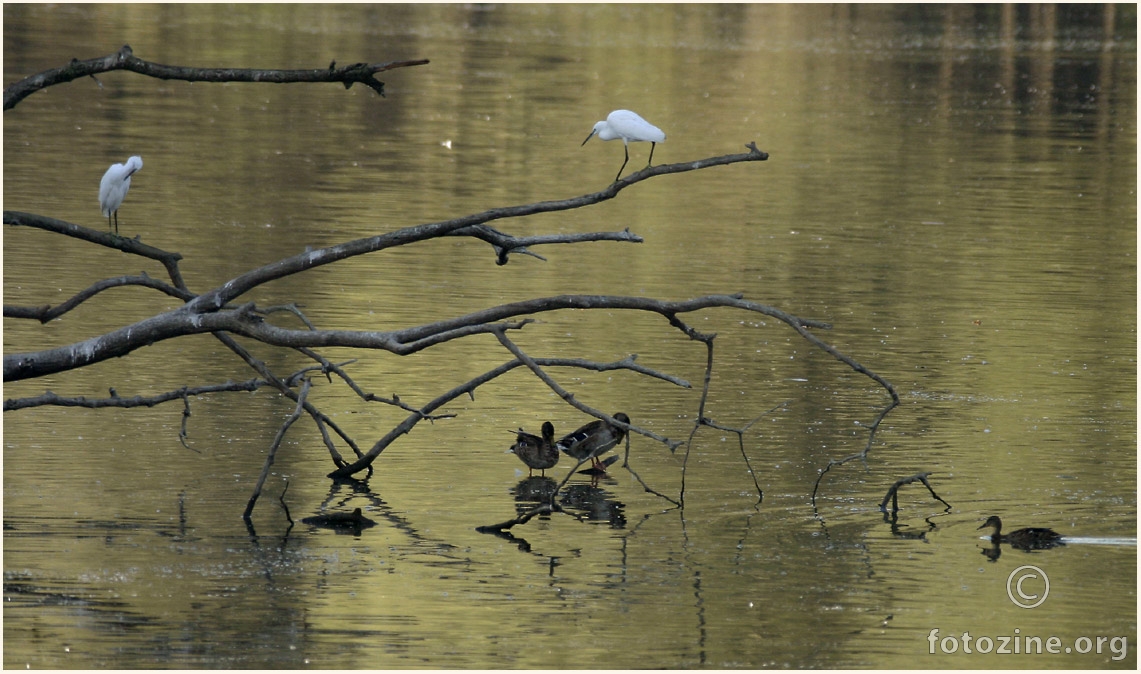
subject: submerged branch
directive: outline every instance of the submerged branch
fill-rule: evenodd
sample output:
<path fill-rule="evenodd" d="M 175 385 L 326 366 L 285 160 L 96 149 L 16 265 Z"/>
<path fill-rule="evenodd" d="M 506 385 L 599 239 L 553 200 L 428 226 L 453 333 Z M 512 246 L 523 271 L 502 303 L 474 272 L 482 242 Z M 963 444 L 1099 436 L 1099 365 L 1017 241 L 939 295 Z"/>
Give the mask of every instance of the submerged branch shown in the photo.
<path fill-rule="evenodd" d="M 887 512 L 887 504 L 890 498 L 892 505 L 892 513 L 898 512 L 898 491 L 900 487 L 917 481 L 922 483 L 928 490 L 935 499 L 941 502 L 950 509 L 951 505 L 937 495 L 927 479 L 932 473 L 928 472 L 922 472 L 912 476 L 898 480 L 889 488 L 880 505 L 881 512 Z"/>

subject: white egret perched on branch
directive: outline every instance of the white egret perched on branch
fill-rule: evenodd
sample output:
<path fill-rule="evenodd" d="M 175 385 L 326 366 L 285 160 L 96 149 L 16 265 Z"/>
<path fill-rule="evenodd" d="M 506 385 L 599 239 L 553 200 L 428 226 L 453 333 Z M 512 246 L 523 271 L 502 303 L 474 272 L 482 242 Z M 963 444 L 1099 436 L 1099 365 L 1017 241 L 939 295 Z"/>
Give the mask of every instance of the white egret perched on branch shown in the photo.
<path fill-rule="evenodd" d="M 100 184 L 99 197 L 102 214 L 108 217 L 110 229 L 112 213 L 114 217 L 115 234 L 118 234 L 117 212 L 129 189 L 132 175 L 143 167 L 143 163 L 140 156 L 131 156 L 125 164 L 114 163 L 103 176 Z"/>
<path fill-rule="evenodd" d="M 628 147 L 629 142 L 647 141 L 652 143 L 647 168 L 651 165 L 653 152 L 657 142 L 662 142 L 666 141 L 666 135 L 657 127 L 648 122 L 636 113 L 628 110 L 615 110 L 608 115 L 606 121 L 600 121 L 595 124 L 591 133 L 582 145 L 596 135 L 603 141 L 607 141 L 621 138 L 624 143 L 625 159 L 615 179 L 616 183 L 629 160 Z"/>

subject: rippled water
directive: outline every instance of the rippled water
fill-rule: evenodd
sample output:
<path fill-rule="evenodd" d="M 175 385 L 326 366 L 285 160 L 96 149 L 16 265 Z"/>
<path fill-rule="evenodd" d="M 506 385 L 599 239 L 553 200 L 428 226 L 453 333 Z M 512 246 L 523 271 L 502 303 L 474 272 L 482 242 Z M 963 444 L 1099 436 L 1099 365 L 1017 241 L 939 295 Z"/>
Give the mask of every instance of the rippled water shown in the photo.
<path fill-rule="evenodd" d="M 384 452 L 368 485 L 330 485 L 331 463 L 316 430 L 303 420 L 290 430 L 248 531 L 240 518 L 273 437 L 293 407 L 270 390 L 192 400 L 188 450 L 179 443 L 181 404 L 134 410 L 40 408 L 4 414 L 5 667 L 635 668 L 654 667 L 1136 667 L 1134 650 L 1079 653 L 1082 637 L 1136 637 L 1136 8 L 897 6 L 10 6 L 5 7 L 5 82 L 130 44 L 139 58 L 177 65 L 304 68 L 427 57 L 431 65 L 385 73 L 386 99 L 358 86 L 178 83 L 113 72 L 40 91 L 5 113 L 4 206 L 100 229 L 96 181 L 107 165 L 138 153 L 146 160 L 119 215 L 124 234 L 181 254 L 191 288 L 205 291 L 250 268 L 315 247 L 506 205 L 577 196 L 604 188 L 622 160 L 618 143 L 580 142 L 610 109 L 632 107 L 669 134 L 653 158 L 667 164 L 742 151 L 753 140 L 771 159 L 648 180 L 595 207 L 496 223 L 514 234 L 632 230 L 646 241 L 543 247 L 500 268 L 485 243 L 454 237 L 348 261 L 265 286 L 248 298 L 265 305 L 298 300 L 320 328 L 390 330 L 536 296 L 589 293 L 681 299 L 726 292 L 833 325 L 815 334 L 892 382 L 901 396 L 867 455 L 817 477 L 828 462 L 860 451 L 887 394 L 769 317 L 716 308 L 683 317 L 718 338 L 706 416 L 745 435 L 702 429 L 678 453 L 639 435 L 631 443 L 630 465 L 648 486 L 676 501 L 684 481 L 685 509 L 649 491 L 619 466 L 597 484 L 576 476 L 557 498 L 571 513 L 539 517 L 499 538 L 475 529 L 510 518 L 549 483 L 527 477 L 505 431 L 553 420 L 560 434 L 588 421 L 521 369 L 445 406 L 457 417 L 419 426 Z M 688 390 L 625 372 L 550 371 L 578 399 L 669 438 L 687 440 L 697 414 L 706 350 L 655 316 L 563 310 L 512 335 L 533 356 L 637 361 L 695 384 Z M 6 385 L 5 395 L 144 395 L 254 375 L 206 336 L 156 345 L 79 372 Z M 56 304 L 100 278 L 162 270 L 116 253 L 10 226 L 4 236 L 5 305 Z M 365 390 L 418 405 L 511 358 L 492 338 L 444 345 L 407 358 L 331 349 Z M 141 290 L 120 290 L 47 325 L 5 320 L 5 354 L 74 342 L 177 305 Z M 318 378 L 311 399 L 367 447 L 403 416 Z M 1074 542 L 1062 548 L 988 558 L 977 526 L 997 512 L 1009 528 L 1049 525 Z M 1073 649 L 1060 655 L 949 654 L 937 636 L 1055 635 Z M 1051 579 L 1048 602 L 1026 611 L 1006 597 L 1007 576 L 1032 563 Z M 379 525 L 354 535 L 299 524 L 303 516 L 360 508 Z M 877 508 L 894 481 L 922 472 L 949 510 L 919 483 L 902 487 L 896 521 Z M 302 358 L 256 350 L 278 373 L 304 366 Z M 641 167 L 649 148 L 632 144 L 629 171 Z"/>

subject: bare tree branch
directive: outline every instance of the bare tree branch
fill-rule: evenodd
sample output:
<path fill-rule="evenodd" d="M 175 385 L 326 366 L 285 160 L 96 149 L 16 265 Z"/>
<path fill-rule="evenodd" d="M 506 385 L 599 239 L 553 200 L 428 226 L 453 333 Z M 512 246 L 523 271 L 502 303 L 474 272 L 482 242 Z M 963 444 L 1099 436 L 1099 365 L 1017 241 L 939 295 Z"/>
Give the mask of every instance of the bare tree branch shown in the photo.
<path fill-rule="evenodd" d="M 152 396 L 117 397 L 90 399 L 82 396 L 70 397 L 60 396 L 49 390 L 38 396 L 15 399 L 5 399 L 3 408 L 4 412 L 43 406 L 76 407 L 95 409 L 111 407 L 128 409 L 138 407 L 153 407 L 160 404 L 176 400 L 182 400 L 186 396 L 197 396 L 211 393 L 234 392 L 252 392 L 268 383 L 262 379 L 251 379 L 243 382 L 233 382 L 195 387 L 185 387 Z"/>
<path fill-rule="evenodd" d="M 277 451 L 288 429 L 302 414 L 311 385 L 311 380 L 306 378 L 298 394 L 298 401 L 294 411 L 283 423 L 270 447 L 261 472 L 243 515 L 244 520 L 249 521 L 254 507 L 274 462 Z"/>
<path fill-rule="evenodd" d="M 496 253 L 498 266 L 506 264 L 510 253 L 525 254 L 546 261 L 543 257 L 527 249 L 530 245 L 572 244 L 594 241 L 614 241 L 640 243 L 644 241 L 642 237 L 630 233 L 628 228 L 620 232 L 582 233 L 578 234 L 542 235 L 524 237 L 516 237 L 506 234 L 487 225 L 475 225 L 450 232 L 447 236 L 468 236 L 480 239 L 492 245 Z"/>
<path fill-rule="evenodd" d="M 142 257 L 155 260 L 163 264 L 176 287 L 185 290 L 186 287 L 178 267 L 178 261 L 182 259 L 181 254 L 168 252 L 143 244 L 137 239 L 131 239 L 100 230 L 93 229 L 43 216 L 15 211 L 4 211 L 3 216 L 5 225 L 31 227 L 67 236 Z"/>
<path fill-rule="evenodd" d="M 889 412 L 900 404 L 900 400 L 894 389 L 877 375 L 869 375 L 878 382 L 884 385 L 892 397 L 891 401 L 879 414 L 870 426 L 868 440 L 864 447 L 861 451 L 840 459 L 832 459 L 824 468 L 820 470 L 811 495 L 811 502 L 815 511 L 816 505 L 816 500 L 820 485 L 825 475 L 834 467 L 842 465 L 856 459 L 865 460 L 870 451 L 880 424 Z"/>
<path fill-rule="evenodd" d="M 201 453 L 199 451 L 188 444 L 188 432 L 187 428 L 189 419 L 191 415 L 189 396 L 187 392 L 184 388 L 182 398 L 184 405 L 178 438 L 181 444 L 185 447 L 197 453 Z"/>
<path fill-rule="evenodd" d="M 99 281 L 54 308 L 48 305 L 37 307 L 21 307 L 5 305 L 3 309 L 4 318 L 29 318 L 45 323 L 65 314 L 105 290 L 129 286 L 138 286 L 151 288 L 181 300 L 186 301 L 193 298 L 194 294 L 153 278 L 144 273 L 138 276 L 123 276 Z"/>
<path fill-rule="evenodd" d="M 134 57 L 130 45 L 124 45 L 120 50 L 107 56 L 81 61 L 74 59 L 67 65 L 30 76 L 5 88 L 3 109 L 11 109 L 28 96 L 47 87 L 106 72 L 124 70 L 163 80 L 181 80 L 189 82 L 245 82 L 300 83 L 339 82 L 347 89 L 355 83 L 360 83 L 371 88 L 384 97 L 384 84 L 373 76 L 378 73 L 400 68 L 429 64 L 427 59 L 398 61 L 376 64 L 357 63 L 337 68 L 334 61 L 328 67 L 302 70 L 214 68 L 196 68 L 158 64 Z"/>

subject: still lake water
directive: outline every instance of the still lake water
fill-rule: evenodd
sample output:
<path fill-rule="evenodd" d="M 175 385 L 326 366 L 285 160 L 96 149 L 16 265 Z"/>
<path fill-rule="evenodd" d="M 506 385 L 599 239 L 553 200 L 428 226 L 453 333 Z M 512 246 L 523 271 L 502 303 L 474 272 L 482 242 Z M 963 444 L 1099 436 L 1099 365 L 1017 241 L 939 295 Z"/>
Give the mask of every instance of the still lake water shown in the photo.
<path fill-rule="evenodd" d="M 500 268 L 485 243 L 454 237 L 348 261 L 265 286 L 247 298 L 266 305 L 297 300 L 320 328 L 400 328 L 534 296 L 589 293 L 681 299 L 729 292 L 834 326 L 816 334 L 895 384 L 903 403 L 884 420 L 867 460 L 831 469 L 812 504 L 813 485 L 827 461 L 860 451 L 886 393 L 775 321 L 722 308 L 686 317 L 694 327 L 719 334 L 707 415 L 725 426 L 750 426 L 743 445 L 764 495 L 760 503 L 735 435 L 702 428 L 687 451 L 684 510 L 646 491 L 618 466 L 599 484 L 575 477 L 560 498 L 592 516 L 537 518 L 500 538 L 475 529 L 511 517 L 527 484 L 505 430 L 553 420 L 560 434 L 589 420 L 520 369 L 446 406 L 457 417 L 419 426 L 384 452 L 366 488 L 330 485 L 328 456 L 311 421 L 292 426 L 248 531 L 239 519 L 278 427 L 294 406 L 270 390 L 192 400 L 188 451 L 179 443 L 180 403 L 138 410 L 39 408 L 4 414 L 4 666 L 8 667 L 623 668 L 661 667 L 1136 668 L 1136 15 L 1134 6 L 432 6 L 5 5 L 4 83 L 130 45 L 139 58 L 173 65 L 289 68 L 427 58 L 432 64 L 382 74 L 387 96 L 338 85 L 190 84 L 116 72 L 48 88 L 4 113 L 4 206 L 98 228 L 97 181 L 108 165 L 138 153 L 146 160 L 119 215 L 123 234 L 180 254 L 189 287 L 205 291 L 248 269 L 312 248 L 497 207 L 586 194 L 606 187 L 622 158 L 619 143 L 580 142 L 612 108 L 633 108 L 666 132 L 656 164 L 741 152 L 753 140 L 771 159 L 648 180 L 595 207 L 496 223 L 515 235 L 631 230 L 646 242 L 543 247 Z M 697 411 L 706 351 L 654 316 L 564 311 L 543 315 L 515 337 L 532 356 L 617 360 L 627 355 L 698 385 L 690 391 L 625 372 L 550 371 L 578 399 L 671 438 L 686 439 Z M 214 339 L 203 336 L 157 345 L 77 372 L 6 385 L 5 399 L 52 391 L 71 396 L 140 395 L 255 376 Z M 4 228 L 4 304 L 57 304 L 97 280 L 161 267 L 40 231 Z M 511 358 L 492 338 L 478 338 L 405 357 L 331 349 L 365 390 L 419 404 Z M 5 354 L 71 343 L 176 306 L 148 290 L 115 290 L 50 324 L 5 320 Z M 317 379 L 311 399 L 367 447 L 404 416 Z M 1049 525 L 1072 540 L 1066 547 L 1029 553 L 1007 548 L 992 562 L 977 527 L 993 513 L 1012 527 Z M 635 435 L 630 463 L 653 489 L 677 497 L 685 454 Z M 949 637 L 1056 636 L 1066 653 L 1025 656 L 950 650 Z M 277 500 L 287 480 L 292 517 L 360 508 L 380 525 L 353 536 L 286 522 Z M 1007 577 L 1020 565 L 1036 564 L 1052 583 L 1046 603 L 1026 611 L 1007 598 Z M 902 488 L 898 523 L 887 523 L 877 506 L 894 481 L 924 471 L 949 510 L 916 484 Z M 300 356 L 252 346 L 279 375 L 305 365 Z M 649 147 L 632 144 L 629 172 L 643 166 Z"/>

